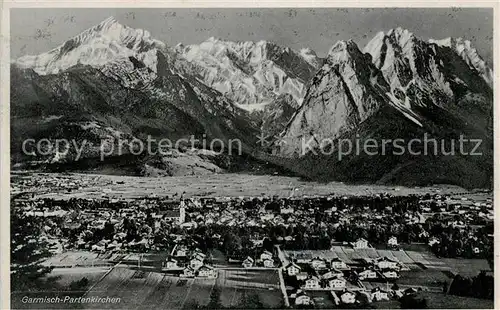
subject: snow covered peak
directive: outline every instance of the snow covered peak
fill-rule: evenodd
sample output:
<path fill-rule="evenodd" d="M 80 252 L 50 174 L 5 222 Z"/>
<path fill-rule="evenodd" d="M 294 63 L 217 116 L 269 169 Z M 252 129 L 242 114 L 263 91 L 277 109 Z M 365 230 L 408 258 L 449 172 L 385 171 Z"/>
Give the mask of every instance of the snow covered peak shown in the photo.
<path fill-rule="evenodd" d="M 356 43 L 352 40 L 344 41 L 346 40 L 342 40 L 338 41 L 330 48 L 329 53 L 330 54 L 338 52 L 342 52 L 347 50 L 355 46 L 357 47 Z"/>
<path fill-rule="evenodd" d="M 165 48 L 165 44 L 152 38 L 149 32 L 141 29 L 134 29 L 120 24 L 113 17 L 109 17 L 97 25 L 90 28 L 84 31 L 50 51 L 39 55 L 30 55 L 21 57 L 14 62 L 21 68 L 31 68 L 36 72 L 42 75 L 58 73 L 78 64 L 89 65 L 95 67 L 101 67 L 106 64 L 118 60 L 133 57 L 144 62 L 152 70 L 156 70 L 156 60 L 150 59 L 154 55 L 155 58 L 157 48 Z"/>
<path fill-rule="evenodd" d="M 211 37 L 199 44 L 187 45 L 177 45 L 174 50 L 185 60 L 196 68 L 196 72 L 190 72 L 202 77 L 204 83 L 224 94 L 239 105 L 258 105 L 262 106 L 272 101 L 282 94 L 290 94 L 297 102 L 301 102 L 305 90 L 304 86 L 319 66 L 318 58 L 312 50 L 295 51 L 287 47 L 283 47 L 271 42 L 263 40 L 259 41 L 243 41 L 237 42 Z"/>
<path fill-rule="evenodd" d="M 399 39 L 400 38 L 409 38 L 413 36 L 413 33 L 406 29 L 400 28 L 402 27 L 398 27 L 396 28 L 391 29 L 387 32 L 387 36 L 393 36 Z"/>
<path fill-rule="evenodd" d="M 476 70 L 480 74 L 490 87 L 494 86 L 493 85 L 493 71 L 486 63 L 478 53 L 472 44 L 470 40 L 467 40 L 460 37 L 456 38 L 447 37 L 449 38 L 441 39 L 442 40 L 429 39 L 429 43 L 438 45 L 444 47 L 448 47 L 455 51 L 467 64 L 470 68 Z"/>
<path fill-rule="evenodd" d="M 429 43 L 432 43 L 436 44 L 440 46 L 447 47 L 452 47 L 453 45 L 453 38 L 449 37 L 446 38 L 438 40 L 434 39 L 429 39 Z"/>
<path fill-rule="evenodd" d="M 319 59 L 317 55 L 314 51 L 309 48 L 303 48 L 301 49 L 300 49 L 299 53 L 302 58 L 310 64 L 315 67 L 319 67 Z"/>
<path fill-rule="evenodd" d="M 327 62 L 331 64 L 353 60 L 357 59 L 363 56 L 356 43 L 352 40 L 346 41 L 342 40 L 335 43 L 331 48 L 328 54 L 327 58 Z"/>

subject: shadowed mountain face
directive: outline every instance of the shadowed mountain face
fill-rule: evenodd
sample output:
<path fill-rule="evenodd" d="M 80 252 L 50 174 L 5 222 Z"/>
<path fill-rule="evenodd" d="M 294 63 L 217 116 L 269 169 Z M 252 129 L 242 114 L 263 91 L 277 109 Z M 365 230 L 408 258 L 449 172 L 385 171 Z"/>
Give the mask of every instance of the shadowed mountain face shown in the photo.
<path fill-rule="evenodd" d="M 168 47 L 163 42 L 153 39 L 147 31 L 124 26 L 109 18 L 43 55 L 19 57 L 11 66 L 11 139 L 12 162 L 33 162 L 71 166 L 77 155 L 74 150 L 64 154 L 64 149 L 53 149 L 44 156 L 35 158 L 21 154 L 22 142 L 26 138 L 73 139 L 80 145 L 85 139 L 81 160 L 98 160 L 101 147 L 116 147 L 117 139 L 167 138 L 172 141 L 193 137 L 200 139 L 240 140 L 245 157 L 232 161 L 253 167 L 267 161 L 310 178 L 356 182 L 401 183 L 411 185 L 440 182 L 475 187 L 490 186 L 492 178 L 492 72 L 466 39 L 422 40 L 400 28 L 378 33 L 362 51 L 353 41 L 341 41 L 334 44 L 324 60 L 308 49 L 297 51 L 268 42 L 232 42 L 211 38 L 198 45 Z M 140 175 L 206 174 L 235 170 L 230 158 L 197 151 L 183 151 L 167 156 L 130 156 L 135 146 L 126 142 L 120 155 L 114 152 L 108 157 L 118 162 L 122 159 Z M 423 139 L 424 133 L 431 139 L 450 141 L 459 139 L 461 135 L 468 139 L 481 139 L 480 156 L 434 154 L 429 156 L 394 155 L 388 150 L 382 155 L 371 156 L 363 152 L 338 158 L 342 138 L 361 145 L 368 140 Z M 259 130 L 265 136 L 280 137 L 271 149 L 264 149 L 254 142 Z M 313 152 L 303 153 L 303 141 L 311 141 L 306 144 Z M 316 154 L 318 150 L 327 150 L 330 155 Z M 456 144 L 450 147 L 458 152 Z"/>
<path fill-rule="evenodd" d="M 314 178 L 366 182 L 375 181 L 414 184 L 438 182 L 452 183 L 473 187 L 490 186 L 492 178 L 492 91 L 483 70 L 477 70 L 474 65 L 481 61 L 468 61 L 453 48 L 422 41 L 406 30 L 398 28 L 387 33 L 379 33 L 367 46 L 363 55 L 353 41 L 340 42 L 333 46 L 322 69 L 314 77 L 305 97 L 304 102 L 292 119 L 283 133 L 283 143 L 276 147 L 281 155 L 287 157 L 297 157 L 289 163 Z M 438 152 L 428 151 L 426 155 L 408 155 L 408 147 L 404 154 L 382 151 L 382 141 L 401 139 L 407 143 L 414 138 L 423 140 L 425 135 L 438 141 Z M 362 148 L 360 154 L 350 155 L 339 160 L 337 155 L 341 148 L 342 138 L 362 146 L 370 139 L 375 139 L 378 145 L 367 154 Z M 466 139 L 480 139 L 482 143 L 478 150 L 482 156 L 463 155 L 459 150 L 459 140 L 462 135 Z M 306 145 L 314 151 L 306 155 L 303 142 L 312 141 Z M 476 144 L 468 144 L 469 153 Z M 452 149 L 456 155 L 447 155 Z M 443 152 L 441 144 L 445 144 Z"/>
<path fill-rule="evenodd" d="M 11 82 L 12 150 L 14 161 L 34 158 L 21 155 L 21 142 L 27 138 L 41 139 L 46 138 L 53 140 L 64 138 L 80 143 L 87 140 L 83 154 L 83 158 L 98 158 L 102 140 L 116 145 L 118 138 L 131 140 L 135 137 L 146 141 L 148 134 L 156 139 L 168 138 L 173 143 L 180 139 L 190 139 L 191 135 L 198 139 L 221 139 L 227 145 L 228 139 L 240 139 L 243 150 L 247 152 L 256 134 L 256 128 L 243 110 L 239 109 L 215 90 L 189 75 L 180 75 L 173 71 L 164 45 L 150 38 L 147 32 L 128 28 L 109 18 L 99 25 L 86 31 L 46 54 L 23 57 L 11 66 Z M 64 156 L 59 155 L 65 150 L 54 150 L 44 158 L 36 158 L 45 162 L 59 163 L 73 161 L 75 154 L 71 152 Z M 122 153 L 128 154 L 130 145 L 125 144 Z"/>

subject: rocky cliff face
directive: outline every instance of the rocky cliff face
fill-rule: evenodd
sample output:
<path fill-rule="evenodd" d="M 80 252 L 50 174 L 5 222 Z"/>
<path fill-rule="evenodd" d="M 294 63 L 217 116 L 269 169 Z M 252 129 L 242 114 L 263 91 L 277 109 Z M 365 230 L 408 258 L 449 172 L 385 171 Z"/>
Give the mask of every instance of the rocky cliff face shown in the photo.
<path fill-rule="evenodd" d="M 261 132 L 266 136 L 273 138 L 278 136 L 285 128 L 287 124 L 299 107 L 299 106 L 295 99 L 289 94 L 282 94 L 276 99 L 271 103 L 265 106 L 263 113 L 263 119 L 261 127 Z"/>
<path fill-rule="evenodd" d="M 305 97 L 303 104 L 290 122 L 284 134 L 280 154 L 288 156 L 295 154 L 304 155 L 301 148 L 302 142 L 312 140 L 311 147 L 320 147 L 321 141 L 327 139 L 332 140 L 353 129 L 373 114 L 387 99 L 385 95 L 389 88 L 379 71 L 371 62 L 370 57 L 361 53 L 353 41 L 340 41 L 332 47 L 323 66 L 313 79 Z"/>
<path fill-rule="evenodd" d="M 486 63 L 478 53 L 476 49 L 472 45 L 471 41 L 461 38 L 453 38 L 449 37 L 445 39 L 439 40 L 430 39 L 429 42 L 436 44 L 442 47 L 448 47 L 454 51 L 465 61 L 469 68 L 474 70 L 478 72 L 479 74 L 492 89 L 493 87 L 493 71 Z"/>
<path fill-rule="evenodd" d="M 489 85 L 488 70 L 470 45 L 466 53 L 459 43 L 447 44 L 422 41 L 407 30 L 399 28 L 377 34 L 367 45 L 362 53 L 353 41 L 336 43 L 331 49 L 324 65 L 313 78 L 302 104 L 287 126 L 274 151 L 281 156 L 298 159 L 288 162 L 304 174 L 325 179 L 341 179 L 347 181 L 405 182 L 405 177 L 412 182 L 418 179 L 427 181 L 438 180 L 470 186 L 476 183 L 484 186 L 491 182 L 492 148 L 492 91 Z M 451 140 L 458 140 L 460 136 L 482 140 L 482 157 L 456 155 L 433 154 L 429 157 L 385 154 L 381 149 L 383 139 L 408 141 L 415 138 L 423 138 L 424 134 L 433 139 L 447 143 L 449 150 Z M 363 153 L 337 160 L 340 139 L 348 139 L 353 146 L 358 142 L 361 146 L 369 139 L 378 139 L 377 155 L 369 156 Z M 458 154 L 458 144 L 452 147 Z M 436 167 L 449 167 L 444 170 Z M 305 153 L 311 149 L 316 152 Z"/>
<path fill-rule="evenodd" d="M 370 54 L 376 67 L 381 70 L 385 78 L 390 85 L 392 93 L 406 103 L 408 109 L 417 106 L 428 107 L 431 103 L 447 108 L 452 106 L 469 94 L 479 94 L 487 100 L 491 92 L 489 85 L 491 73 L 475 50 L 470 45 L 470 41 L 466 44 L 461 40 L 448 40 L 449 44 L 442 40 L 437 44 L 423 41 L 407 30 L 396 28 L 385 33 L 380 31 L 364 48 L 364 52 Z M 430 42 L 437 42 L 431 39 Z"/>

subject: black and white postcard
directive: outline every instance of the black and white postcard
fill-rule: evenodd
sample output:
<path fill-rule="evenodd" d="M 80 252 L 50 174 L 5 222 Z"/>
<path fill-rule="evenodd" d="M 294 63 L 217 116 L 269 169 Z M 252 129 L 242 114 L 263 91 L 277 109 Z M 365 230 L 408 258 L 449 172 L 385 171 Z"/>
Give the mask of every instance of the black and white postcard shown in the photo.
<path fill-rule="evenodd" d="M 127 2 L 107 6 L 95 2 L 58 5 L 55 1 L 23 6 L 23 2 L 8 2 L 2 14 L 2 94 L 2 269 L 3 308 L 26 309 L 412 309 L 494 309 L 494 178 L 494 139 L 495 45 L 494 31 L 496 3 L 434 7 L 437 3 L 417 7 L 361 5 L 275 2 L 257 8 L 255 3 L 224 5 L 179 1 L 175 4 Z"/>

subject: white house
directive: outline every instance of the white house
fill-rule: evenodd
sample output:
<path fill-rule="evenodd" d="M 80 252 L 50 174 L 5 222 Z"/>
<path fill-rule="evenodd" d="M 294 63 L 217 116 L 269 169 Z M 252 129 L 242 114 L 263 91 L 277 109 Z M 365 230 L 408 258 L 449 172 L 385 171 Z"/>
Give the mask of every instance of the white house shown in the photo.
<path fill-rule="evenodd" d="M 298 272 L 300 273 L 296 274 L 296 279 L 302 281 L 307 279 L 308 275 L 308 273 L 306 272 Z"/>
<path fill-rule="evenodd" d="M 343 272 L 336 269 L 330 269 L 332 270 L 328 270 L 325 274 L 324 272 L 321 276 L 322 279 L 327 280 L 338 277 L 343 277 Z"/>
<path fill-rule="evenodd" d="M 311 276 L 306 279 L 304 287 L 306 289 L 315 289 L 320 288 L 320 281 L 318 277 L 314 276 Z"/>
<path fill-rule="evenodd" d="M 395 269 L 399 268 L 399 263 L 397 260 L 391 259 L 387 257 L 382 257 L 384 258 L 379 258 L 375 263 L 376 266 L 381 269 L 385 269 L 389 268 L 391 269 Z"/>
<path fill-rule="evenodd" d="M 363 238 L 361 238 L 356 241 L 356 242 L 353 243 L 353 247 L 357 249 L 369 248 L 369 245 L 367 240 Z"/>
<path fill-rule="evenodd" d="M 186 266 L 183 270 L 182 276 L 185 277 L 194 277 L 195 275 L 195 270 L 189 266 L 187 268 Z"/>
<path fill-rule="evenodd" d="M 369 279 L 375 279 L 377 278 L 377 274 L 376 271 L 370 269 L 366 269 L 362 271 L 358 274 L 360 280 Z"/>
<path fill-rule="evenodd" d="M 183 257 L 187 256 L 187 249 L 184 247 L 179 247 L 176 251 L 176 256 L 179 257 Z"/>
<path fill-rule="evenodd" d="M 327 265 L 325 260 L 317 257 L 311 260 L 310 264 L 313 269 L 322 269 L 327 268 Z"/>
<path fill-rule="evenodd" d="M 345 278 L 341 277 L 337 277 L 329 280 L 329 287 L 337 289 L 344 288 L 346 287 L 347 282 Z"/>
<path fill-rule="evenodd" d="M 356 294 L 353 292 L 346 290 L 340 294 L 340 299 L 342 303 L 347 304 L 352 304 L 356 302 Z"/>
<path fill-rule="evenodd" d="M 264 262 L 263 263 L 264 267 L 268 268 L 272 268 L 274 267 L 274 263 L 273 259 L 266 259 L 262 261 Z"/>
<path fill-rule="evenodd" d="M 296 264 L 292 262 L 293 263 L 289 263 L 285 268 L 285 271 L 286 269 L 288 275 L 291 276 L 297 275 L 301 270 L 301 267 Z"/>
<path fill-rule="evenodd" d="M 216 278 L 217 276 L 217 272 L 212 266 L 206 265 L 202 265 L 198 270 L 198 275 L 199 277 Z"/>
<path fill-rule="evenodd" d="M 268 251 L 264 251 L 260 256 L 260 259 L 263 261 L 267 259 L 272 259 L 272 253 Z"/>
<path fill-rule="evenodd" d="M 338 258 L 333 258 L 331 261 L 331 268 L 341 270 L 350 269 L 345 262 L 341 260 L 337 257 Z"/>
<path fill-rule="evenodd" d="M 297 294 L 295 300 L 295 305 L 311 305 L 313 302 L 311 298 L 304 292 L 301 292 Z"/>
<path fill-rule="evenodd" d="M 171 259 L 167 259 L 165 263 L 165 268 L 170 269 L 174 269 L 178 268 L 177 260 L 170 258 Z"/>
<path fill-rule="evenodd" d="M 371 292 L 370 297 L 371 295 L 371 300 L 376 301 L 377 301 L 389 300 L 389 295 L 387 291 L 383 290 L 382 290 L 378 287 L 376 287 L 372 289 Z"/>
<path fill-rule="evenodd" d="M 289 298 L 291 299 L 295 299 L 299 294 L 303 293 L 303 290 L 299 288 L 300 289 L 297 289 L 290 293 Z"/>
<path fill-rule="evenodd" d="M 387 269 L 382 271 L 383 276 L 390 279 L 394 279 L 399 278 L 399 273 L 395 270 L 389 269 Z"/>
<path fill-rule="evenodd" d="M 397 247 L 398 245 L 398 241 L 396 237 L 394 236 L 392 236 L 392 238 L 391 236 L 387 242 L 387 245 L 391 247 Z"/>
<path fill-rule="evenodd" d="M 242 262 L 243 267 L 248 268 L 252 267 L 254 263 L 254 261 L 251 257 L 247 257 L 243 262 L 243 264 Z"/>
<path fill-rule="evenodd" d="M 437 239 L 439 238 L 433 237 L 432 236 L 429 240 L 428 244 L 429 246 L 433 246 L 434 244 L 438 244 L 441 242 Z"/>
<path fill-rule="evenodd" d="M 196 270 L 202 266 L 203 265 L 203 261 L 198 258 L 194 258 L 190 260 L 189 266 L 192 268 Z"/>

